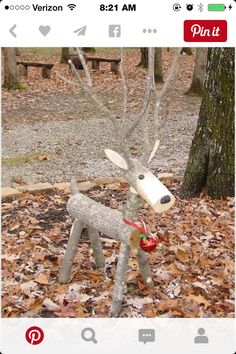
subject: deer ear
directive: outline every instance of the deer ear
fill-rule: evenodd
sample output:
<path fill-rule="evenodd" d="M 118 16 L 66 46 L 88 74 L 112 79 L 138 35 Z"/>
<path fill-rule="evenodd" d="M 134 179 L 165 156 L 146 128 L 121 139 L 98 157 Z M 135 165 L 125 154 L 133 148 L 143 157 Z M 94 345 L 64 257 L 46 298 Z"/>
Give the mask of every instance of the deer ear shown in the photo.
<path fill-rule="evenodd" d="M 155 154 L 159 146 L 160 142 L 160 140 L 157 140 L 155 143 L 152 151 L 149 158 L 148 163 L 151 161 Z"/>
<path fill-rule="evenodd" d="M 104 151 L 108 159 L 114 163 L 115 165 L 124 170 L 128 170 L 128 165 L 126 161 L 121 155 L 114 151 L 110 149 L 105 149 Z"/>

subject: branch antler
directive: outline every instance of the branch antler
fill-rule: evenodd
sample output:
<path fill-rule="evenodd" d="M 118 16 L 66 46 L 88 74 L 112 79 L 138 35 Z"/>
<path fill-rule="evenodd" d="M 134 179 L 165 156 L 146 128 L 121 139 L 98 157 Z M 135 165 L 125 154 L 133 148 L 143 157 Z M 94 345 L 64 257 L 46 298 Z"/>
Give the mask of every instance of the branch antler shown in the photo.
<path fill-rule="evenodd" d="M 108 116 L 114 127 L 116 135 L 127 162 L 129 165 L 133 165 L 129 155 L 128 148 L 124 139 L 123 138 L 122 130 L 117 121 L 115 114 L 111 112 L 97 95 L 93 89 L 92 82 L 88 67 L 84 59 L 81 49 L 77 47 L 77 52 L 81 61 L 85 74 L 87 81 L 87 85 L 82 79 L 78 70 L 76 70 L 75 66 L 71 60 L 68 61 L 72 71 L 76 78 L 77 78 L 78 82 L 71 81 L 67 79 L 62 75 L 58 75 L 59 78 L 70 84 L 74 86 L 80 87 L 88 96 L 99 108 L 103 112 Z M 124 94 L 124 104 L 126 104 L 127 98 L 126 94 Z M 124 76 L 123 77 L 123 86 L 126 86 Z M 123 114 L 126 118 L 126 107 Z M 122 65 L 123 67 L 123 60 Z"/>
<path fill-rule="evenodd" d="M 155 98 L 155 105 L 153 117 L 154 133 L 154 142 L 152 145 L 150 142 L 147 115 L 146 118 L 146 125 L 144 129 L 144 153 L 141 160 L 144 165 L 149 163 L 154 155 L 159 145 L 160 141 L 160 130 L 164 127 L 160 125 L 159 114 L 160 109 L 161 101 L 166 93 L 176 71 L 178 60 L 182 49 L 177 49 L 176 53 L 165 82 L 162 87 L 160 91 L 157 90 L 156 86 L 154 86 Z M 149 75 L 153 75 L 152 77 L 154 81 L 154 48 L 149 48 Z"/>

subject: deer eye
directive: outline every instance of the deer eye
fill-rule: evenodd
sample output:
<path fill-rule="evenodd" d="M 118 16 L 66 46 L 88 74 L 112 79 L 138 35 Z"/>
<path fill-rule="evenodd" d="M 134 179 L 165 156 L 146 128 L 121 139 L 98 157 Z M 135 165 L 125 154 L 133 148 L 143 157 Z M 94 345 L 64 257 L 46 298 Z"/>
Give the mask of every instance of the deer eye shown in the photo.
<path fill-rule="evenodd" d="M 146 177 L 142 174 L 141 174 L 137 177 L 141 180 L 142 180 Z"/>

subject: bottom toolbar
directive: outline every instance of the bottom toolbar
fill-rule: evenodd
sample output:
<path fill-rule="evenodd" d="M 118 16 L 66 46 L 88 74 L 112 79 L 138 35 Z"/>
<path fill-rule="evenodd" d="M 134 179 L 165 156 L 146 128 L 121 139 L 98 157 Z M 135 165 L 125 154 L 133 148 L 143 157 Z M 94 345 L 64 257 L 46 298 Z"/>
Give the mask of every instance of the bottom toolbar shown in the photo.
<path fill-rule="evenodd" d="M 104 354 L 109 353 L 127 353 L 131 351 L 137 354 L 142 353 L 154 354 L 155 353 L 179 353 L 183 354 L 196 353 L 233 354 L 236 348 L 235 337 L 235 319 L 170 319 L 166 318 L 146 319 L 139 318 L 135 319 L 46 319 L 31 318 L 27 319 L 2 319 L 2 343 L 0 351 L 7 354 L 31 354 L 35 352 L 45 354 L 55 352 L 64 354 L 69 349 L 70 354 L 81 352 L 92 353 L 102 352 Z"/>

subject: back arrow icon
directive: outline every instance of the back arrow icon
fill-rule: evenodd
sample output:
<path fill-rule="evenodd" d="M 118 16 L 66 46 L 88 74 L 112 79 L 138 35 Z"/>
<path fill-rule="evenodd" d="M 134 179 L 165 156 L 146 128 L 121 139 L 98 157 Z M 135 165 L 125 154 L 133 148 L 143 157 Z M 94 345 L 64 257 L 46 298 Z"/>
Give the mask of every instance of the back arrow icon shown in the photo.
<path fill-rule="evenodd" d="M 14 32 L 15 28 L 17 27 L 15 23 L 15 25 L 13 25 L 12 29 L 11 27 L 9 31 L 16 39 L 17 36 Z"/>

